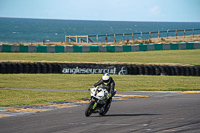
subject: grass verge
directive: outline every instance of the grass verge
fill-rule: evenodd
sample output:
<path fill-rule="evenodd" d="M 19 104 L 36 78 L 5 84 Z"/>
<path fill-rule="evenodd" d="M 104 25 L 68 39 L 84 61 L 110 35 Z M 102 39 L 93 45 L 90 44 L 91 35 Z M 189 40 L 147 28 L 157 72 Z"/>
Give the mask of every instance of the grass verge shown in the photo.
<path fill-rule="evenodd" d="M 193 50 L 178 50 L 158 51 L 150 51 L 130 52 L 110 53 L 0 53 L 0 60 L 5 62 L 8 61 L 12 61 L 17 62 L 15 61 L 36 62 L 44 61 L 49 62 L 78 62 L 96 62 L 123 63 L 130 63 L 135 64 L 140 63 L 146 63 L 155 64 L 153 63 L 161 64 L 165 63 L 174 65 L 175 64 L 200 65 L 200 59 L 199 61 L 200 53 L 200 49 L 197 49 Z"/>
<path fill-rule="evenodd" d="M 99 62 L 122 63 L 130 63 L 134 64 L 141 63 L 149 63 L 153 64 L 156 63 L 160 64 L 164 63 L 173 64 L 179 64 L 200 65 L 200 48 L 195 50 L 180 50 L 158 51 L 135 52 L 119 53 L 0 53 L 0 58 L 1 62 L 11 61 L 14 62 L 18 61 L 33 62 L 38 62 L 42 61 L 47 62 L 66 62 L 64 61 L 73 62 Z M 0 88 L 30 88 L 53 89 L 88 89 L 96 82 L 100 79 L 102 75 L 86 75 L 52 74 L 0 74 Z M 178 76 L 153 76 L 131 75 L 112 75 L 116 83 L 116 89 L 119 91 L 137 90 L 164 91 L 179 91 L 200 90 L 200 77 Z M 52 92 L 12 90 L 6 90 L 0 89 L 0 106 L 11 106 L 32 104 L 39 103 L 58 101 L 73 99 L 79 99 L 89 97 L 89 93 L 85 92 Z"/>
<path fill-rule="evenodd" d="M 0 88 L 30 88 L 53 89 L 83 89 L 85 90 L 89 88 L 96 82 L 100 79 L 102 75 L 86 75 L 82 74 L 78 75 L 62 74 L 0 74 Z M 111 75 L 115 81 L 116 85 L 116 89 L 119 91 L 132 91 L 130 90 L 142 91 L 146 90 L 151 91 L 183 91 L 200 90 L 200 77 L 184 76 L 154 76 L 132 75 Z M 90 93 L 84 92 L 52 92 L 16 90 L 6 90 L 0 89 L 0 106 L 11 106 L 32 104 L 39 103 L 68 100 L 71 99 L 75 99 L 88 98 Z"/>
<path fill-rule="evenodd" d="M 98 75 L 88 74 L 82 74 L 78 75 L 78 74 L 74 75 L 68 74 L 1 74 L 0 77 L 1 77 L 0 84 L 0 88 L 31 88 L 52 89 L 83 89 L 85 90 L 89 88 L 96 82 L 100 79 L 102 75 L 96 74 Z M 200 77 L 186 76 L 160 76 L 128 75 L 112 75 L 112 76 L 116 83 L 116 87 L 119 91 L 138 90 L 191 90 L 196 90 L 200 89 Z"/>
<path fill-rule="evenodd" d="M 82 89 L 86 90 L 89 88 L 96 82 L 100 79 L 102 75 L 96 74 L 98 75 L 88 74 L 79 74 L 74 75 L 68 74 L 1 74 L 0 77 L 1 78 L 0 83 L 0 88 L 31 88 L 52 89 Z M 112 76 L 116 83 L 116 89 L 120 91 L 137 90 L 165 90 L 163 91 L 172 90 L 196 90 L 200 89 L 200 77 L 186 76 L 160 76 L 128 75 L 112 75 Z"/>
<path fill-rule="evenodd" d="M 4 90 L 0 89 L 0 107 L 15 106 L 27 105 L 32 104 L 42 103 L 49 102 L 62 101 L 78 99 L 88 98 L 89 97 L 89 93 L 83 92 L 56 92 L 32 91 L 14 90 Z"/>

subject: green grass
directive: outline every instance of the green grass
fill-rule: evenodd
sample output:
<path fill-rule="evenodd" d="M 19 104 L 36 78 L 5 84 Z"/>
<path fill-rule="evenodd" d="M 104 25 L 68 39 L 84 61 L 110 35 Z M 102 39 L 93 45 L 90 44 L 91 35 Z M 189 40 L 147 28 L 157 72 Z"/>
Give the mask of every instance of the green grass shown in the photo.
<path fill-rule="evenodd" d="M 102 75 L 84 74 L 77 75 L 65 74 L 4 74 L 0 75 L 1 80 L 0 81 L 0 88 L 31 88 L 52 89 L 82 89 L 86 90 L 88 89 L 96 82 L 100 79 Z M 112 76 L 116 83 L 116 89 L 120 91 L 135 90 L 199 90 L 200 88 L 200 77 L 186 76 L 154 76 L 132 75 L 112 75 Z"/>
<path fill-rule="evenodd" d="M 110 53 L 0 53 L 0 60 L 5 61 L 14 61 L 16 60 L 21 61 L 25 61 L 29 62 L 34 61 L 34 62 L 39 61 L 58 61 L 62 62 L 66 61 L 85 62 L 112 62 L 116 63 L 120 62 L 135 63 L 176 63 L 183 64 L 196 65 L 200 65 L 200 59 L 199 61 L 200 53 L 200 49 L 197 49 L 193 50 L 176 50 L 160 51 L 130 52 Z"/>
<path fill-rule="evenodd" d="M 92 75 L 78 75 L 60 74 L 1 74 L 0 77 L 0 88 L 34 88 L 53 89 L 88 89 L 102 76 Z"/>
<path fill-rule="evenodd" d="M 167 63 L 172 64 L 176 63 L 181 64 L 200 65 L 200 48 L 195 50 L 180 50 L 158 51 L 135 52 L 119 53 L 0 53 L 0 61 L 24 61 L 28 62 L 53 61 L 57 61 L 62 62 L 66 61 L 75 62 L 108 62 L 117 63 L 121 62 L 132 63 L 160 63 L 158 64 Z M 0 88 L 32 88 L 55 89 L 88 89 L 96 82 L 100 79 L 102 75 L 87 75 L 53 74 L 0 74 Z M 155 91 L 153 90 L 170 91 L 195 90 L 200 90 L 200 77 L 184 76 L 153 76 L 131 75 L 112 75 L 116 83 L 116 88 L 118 91 L 137 90 L 148 90 Z M 69 99 L 79 99 L 84 98 L 89 96 L 89 93 L 85 92 L 71 92 L 67 93 L 61 92 L 50 92 L 30 91 L 26 91 L 6 90 L 0 89 L 0 106 L 12 106 L 30 104 L 47 102 L 68 100 Z"/>
<path fill-rule="evenodd" d="M 21 88 L 54 89 L 82 89 L 86 90 L 92 86 L 96 82 L 100 79 L 102 75 L 97 75 L 87 74 L 89 75 L 82 74 L 78 75 L 64 74 L 0 74 L 0 88 Z M 200 90 L 200 77 L 184 76 L 154 76 L 132 75 L 111 75 L 115 81 L 116 85 L 116 89 L 119 91 L 124 91 L 133 90 L 142 91 L 146 90 L 153 91 L 157 90 L 158 91 L 177 91 L 196 90 Z M 11 106 L 32 104 L 39 103 L 58 101 L 63 101 L 71 99 L 75 99 L 88 98 L 89 96 L 89 92 L 50 92 L 38 91 L 16 90 L 6 90 L 0 89 L 0 106 Z"/>
<path fill-rule="evenodd" d="M 0 107 L 14 106 L 18 106 L 32 104 L 43 103 L 47 102 L 64 101 L 72 99 L 88 98 L 89 97 L 89 93 L 83 92 L 58 92 L 36 91 L 32 91 L 14 90 L 4 90 L 0 89 Z"/>
<path fill-rule="evenodd" d="M 82 74 L 78 75 L 64 74 L 0 74 L 0 88 L 21 88 L 54 89 L 83 89 L 85 90 L 89 88 L 96 82 L 100 79 L 102 75 L 94 75 L 90 74 L 86 75 Z M 196 90 L 200 90 L 200 77 L 184 76 L 154 76 L 132 75 L 111 75 L 115 81 L 116 85 L 116 89 L 119 91 L 124 91 L 133 90 L 142 91 L 146 90 L 153 91 L 157 90 L 158 91 L 177 91 Z M 70 99 L 74 99 L 89 98 L 89 92 L 50 92 L 38 91 L 16 90 L 6 90 L 0 89 L 0 106 L 11 106 L 31 104 L 48 102 L 69 100 Z"/>

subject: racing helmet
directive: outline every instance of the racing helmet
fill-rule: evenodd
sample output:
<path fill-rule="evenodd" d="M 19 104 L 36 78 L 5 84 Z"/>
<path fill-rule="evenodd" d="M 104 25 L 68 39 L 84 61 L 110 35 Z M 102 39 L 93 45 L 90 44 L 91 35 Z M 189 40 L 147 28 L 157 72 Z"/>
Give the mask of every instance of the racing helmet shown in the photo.
<path fill-rule="evenodd" d="M 103 74 L 102 79 L 104 83 L 108 83 L 110 79 L 110 75 L 107 73 L 105 74 Z"/>

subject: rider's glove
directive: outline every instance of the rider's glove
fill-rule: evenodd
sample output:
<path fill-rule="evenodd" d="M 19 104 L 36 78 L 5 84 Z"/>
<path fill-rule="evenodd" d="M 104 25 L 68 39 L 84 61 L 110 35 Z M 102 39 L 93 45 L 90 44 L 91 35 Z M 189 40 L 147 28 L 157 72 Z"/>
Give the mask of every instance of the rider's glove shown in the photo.
<path fill-rule="evenodd" d="M 111 96 L 111 93 L 109 93 L 106 97 L 108 100 Z"/>

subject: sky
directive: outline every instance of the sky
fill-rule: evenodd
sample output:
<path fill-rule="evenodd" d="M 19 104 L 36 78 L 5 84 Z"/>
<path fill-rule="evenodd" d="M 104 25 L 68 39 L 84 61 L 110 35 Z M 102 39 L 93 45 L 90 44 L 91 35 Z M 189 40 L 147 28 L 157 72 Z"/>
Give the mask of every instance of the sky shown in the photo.
<path fill-rule="evenodd" d="M 143 21 L 174 22 L 200 22 L 200 0 L 0 0 L 0 17 L 23 18 L 29 18 L 50 19 L 54 19 L 75 20 L 94 20 L 117 21 Z"/>

